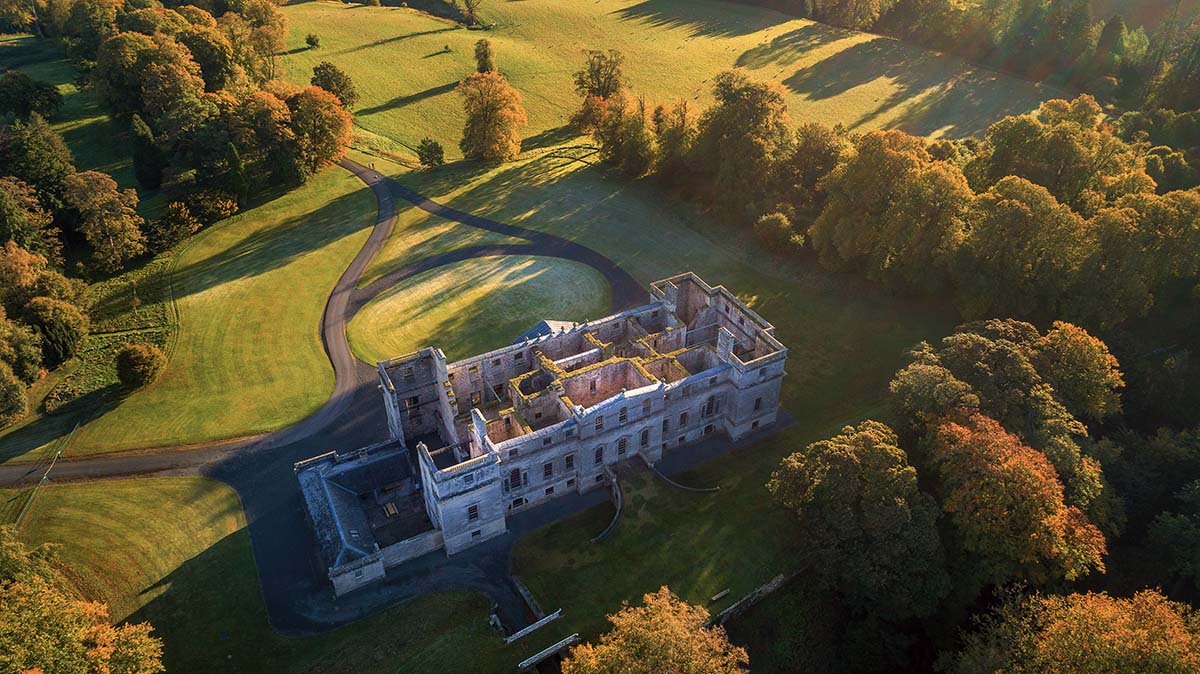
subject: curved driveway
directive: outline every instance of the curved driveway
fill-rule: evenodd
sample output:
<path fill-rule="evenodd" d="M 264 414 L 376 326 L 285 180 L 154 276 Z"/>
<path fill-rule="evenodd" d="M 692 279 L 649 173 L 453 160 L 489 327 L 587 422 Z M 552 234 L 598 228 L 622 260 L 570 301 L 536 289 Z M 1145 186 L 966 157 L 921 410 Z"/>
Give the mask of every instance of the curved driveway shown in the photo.
<path fill-rule="evenodd" d="M 329 451 L 351 449 L 386 439 L 386 422 L 376 386 L 375 368 L 351 355 L 345 329 L 353 315 L 375 296 L 407 278 L 442 265 L 484 255 L 525 254 L 558 257 L 585 263 L 599 271 L 610 284 L 613 311 L 635 306 L 645 300 L 645 290 L 623 269 L 596 251 L 557 236 L 472 215 L 435 202 L 358 163 L 345 158 L 339 163 L 369 186 L 377 198 L 378 216 L 371 235 L 337 282 L 328 299 L 322 319 L 322 339 L 335 373 L 334 393 L 318 411 L 293 425 L 268 434 L 185 447 L 171 447 L 59 461 L 51 476 L 53 481 L 91 480 L 151 474 L 172 475 L 201 475 L 220 480 L 236 489 L 242 501 L 270 620 L 275 629 L 294 636 L 322 632 L 419 594 L 455 589 L 475 589 L 491 595 L 507 625 L 522 623 L 521 604 L 507 577 L 508 549 L 519 533 L 593 504 L 593 498 L 563 499 L 559 507 L 512 521 L 509 535 L 454 557 L 423 558 L 405 566 L 403 577 L 392 573 L 384 583 L 335 602 L 321 573 L 300 492 L 291 467 L 296 461 Z M 363 271 L 389 238 L 395 225 L 397 198 L 435 215 L 492 232 L 528 240 L 529 244 L 472 246 L 431 257 L 398 268 L 363 288 L 356 288 Z M 0 484 L 13 485 L 34 482 L 41 476 L 45 464 L 11 464 L 0 467 Z"/>

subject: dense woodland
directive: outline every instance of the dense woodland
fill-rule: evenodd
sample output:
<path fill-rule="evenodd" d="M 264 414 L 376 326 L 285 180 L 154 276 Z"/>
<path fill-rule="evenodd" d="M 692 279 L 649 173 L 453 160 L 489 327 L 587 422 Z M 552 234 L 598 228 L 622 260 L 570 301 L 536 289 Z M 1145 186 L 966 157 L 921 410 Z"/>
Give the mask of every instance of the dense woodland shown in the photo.
<path fill-rule="evenodd" d="M 298 87 L 277 79 L 276 58 L 285 43 L 287 24 L 274 3 L 264 0 L 228 5 L 223 2 L 166 6 L 156 1 L 84 0 L 14 4 L 4 7 L 8 19 L 51 40 L 61 40 L 79 67 L 84 85 L 93 88 L 109 114 L 128 133 L 134 169 L 142 194 L 164 194 L 167 204 L 162 215 L 147 220 L 139 213 L 137 191 L 119 188 L 113 178 L 99 171 L 76 171 L 70 150 L 50 124 L 63 102 L 57 89 L 13 69 L 0 76 L 0 253 L 0 427 L 28 414 L 25 387 L 71 358 L 88 332 L 87 305 L 82 299 L 87 283 L 108 277 L 176 245 L 206 225 L 232 215 L 270 188 L 297 186 L 342 154 L 350 141 L 351 117 L 339 95 L 349 98 L 353 90 L 336 68 L 318 68 L 311 87 Z M 120 381 L 128 390 L 151 382 L 165 360 L 156 345 L 138 343 L 123 348 L 114 361 Z M 67 389 L 47 398 L 50 413 L 80 392 Z"/>

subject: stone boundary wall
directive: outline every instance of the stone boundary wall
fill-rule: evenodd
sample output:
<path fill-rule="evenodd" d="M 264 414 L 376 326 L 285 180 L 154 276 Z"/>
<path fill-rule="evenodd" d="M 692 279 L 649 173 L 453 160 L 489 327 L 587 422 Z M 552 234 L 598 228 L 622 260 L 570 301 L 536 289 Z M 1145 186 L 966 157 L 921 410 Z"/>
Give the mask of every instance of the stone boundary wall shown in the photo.
<path fill-rule="evenodd" d="M 779 574 L 766 583 L 747 594 L 730 606 L 713 616 L 708 621 L 709 625 L 724 625 L 727 621 L 737 617 L 766 597 L 800 574 L 802 572 L 798 570 L 784 574 Z"/>

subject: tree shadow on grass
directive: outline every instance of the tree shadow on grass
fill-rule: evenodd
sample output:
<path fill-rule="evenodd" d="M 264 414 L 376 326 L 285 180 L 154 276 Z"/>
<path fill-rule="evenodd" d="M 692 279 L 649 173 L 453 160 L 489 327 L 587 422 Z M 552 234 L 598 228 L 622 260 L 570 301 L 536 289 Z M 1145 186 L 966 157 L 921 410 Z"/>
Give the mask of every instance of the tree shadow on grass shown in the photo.
<path fill-rule="evenodd" d="M 356 110 L 356 114 L 361 117 L 404 107 L 434 97 L 452 92 L 458 85 L 458 81 L 455 81 L 432 87 L 422 91 L 394 98 L 388 101 L 369 108 Z"/>
<path fill-rule="evenodd" d="M 36 460 L 35 465 L 48 463 L 57 449 L 55 441 L 67 435 L 77 424 L 81 427 L 118 407 L 124 399 L 120 387 L 115 384 L 82 395 L 65 404 L 52 415 L 44 414 L 0 436 L 0 462 L 28 455 L 41 449 L 42 454 L 30 456 Z"/>
<path fill-rule="evenodd" d="M 640 4 L 612 11 L 622 20 L 638 22 L 655 27 L 667 29 L 684 28 L 689 30 L 690 36 L 729 37 L 750 34 L 792 19 L 776 12 L 724 2 L 695 2 L 691 0 L 646 0 Z"/>
<path fill-rule="evenodd" d="M 368 221 L 350 203 L 363 199 L 362 192 L 369 188 L 362 186 L 355 190 L 323 203 L 316 210 L 301 209 L 269 226 L 263 227 L 239 239 L 227 248 L 189 264 L 180 264 L 171 275 L 176 300 L 240 279 L 256 277 L 287 265 L 307 254 L 325 247 L 375 223 L 375 202 L 370 200 L 370 217 Z M 252 218 L 261 217 L 252 209 L 214 227 L 223 231 L 233 228 L 249 227 Z M 362 225 L 352 229 L 345 224 L 349 218 Z M 283 198 L 302 198 L 294 193 Z M 209 236 L 218 235 L 217 231 L 210 231 Z"/>
<path fill-rule="evenodd" d="M 808 51 L 853 36 L 854 32 L 817 23 L 813 23 L 776 37 L 769 42 L 761 44 L 748 50 L 739 56 L 735 63 L 737 67 L 756 69 L 774 64 L 781 65 L 790 65 L 805 56 Z"/>
<path fill-rule="evenodd" d="M 347 54 L 383 46 L 410 39 L 422 36 L 431 35 L 459 30 L 458 26 L 448 27 L 415 32 L 399 35 L 369 43 L 357 45 L 334 53 L 335 54 Z"/>
<path fill-rule="evenodd" d="M 892 39 L 880 37 L 856 44 L 798 71 L 784 80 L 783 85 L 811 100 L 831 99 L 884 77 L 896 89 L 880 101 L 876 108 L 849 122 L 850 127 L 877 126 L 880 119 L 902 106 L 909 106 L 898 118 L 886 124 L 921 136 L 937 132 L 954 137 L 976 134 L 1004 115 L 1024 113 L 1036 105 L 1028 91 L 1043 91 L 1026 83 L 992 72 L 973 68 L 959 59 L 917 49 Z"/>

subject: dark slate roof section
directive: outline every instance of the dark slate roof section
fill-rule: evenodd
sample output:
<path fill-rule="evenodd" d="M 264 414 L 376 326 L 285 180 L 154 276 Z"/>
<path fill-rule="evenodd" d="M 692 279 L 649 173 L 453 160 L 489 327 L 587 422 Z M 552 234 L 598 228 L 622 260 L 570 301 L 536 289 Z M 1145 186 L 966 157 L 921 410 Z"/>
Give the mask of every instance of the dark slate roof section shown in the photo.
<path fill-rule="evenodd" d="M 359 496 L 412 476 L 404 451 L 395 446 L 378 446 L 340 455 L 330 454 L 297 466 L 297 475 L 324 562 L 332 569 L 375 552 L 376 542 Z"/>

